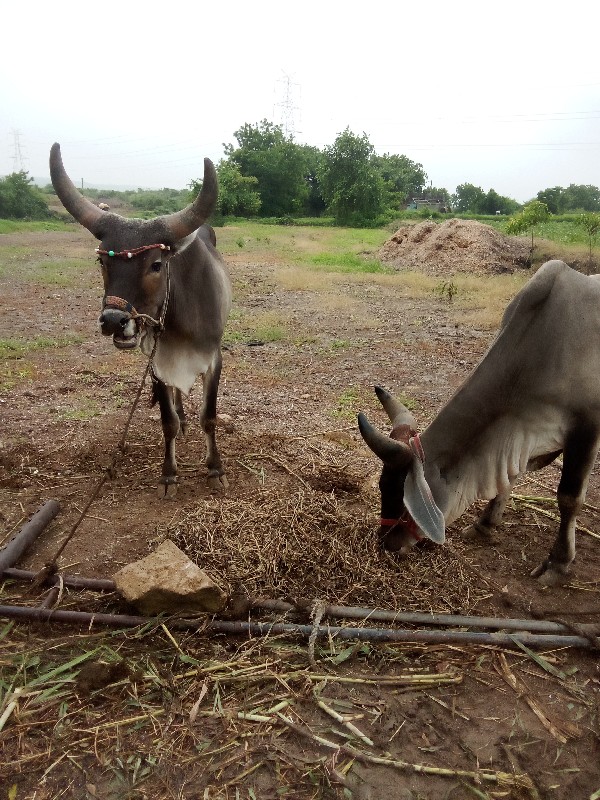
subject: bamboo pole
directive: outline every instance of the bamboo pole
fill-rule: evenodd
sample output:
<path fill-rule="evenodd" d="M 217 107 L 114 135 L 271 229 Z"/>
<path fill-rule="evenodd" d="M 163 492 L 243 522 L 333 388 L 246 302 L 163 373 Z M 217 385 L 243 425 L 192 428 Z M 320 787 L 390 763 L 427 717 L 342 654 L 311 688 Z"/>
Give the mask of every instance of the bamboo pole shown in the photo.
<path fill-rule="evenodd" d="M 577 647 L 588 649 L 594 647 L 593 641 L 583 636 L 536 634 L 525 632 L 506 633 L 500 632 L 481 632 L 363 628 L 353 628 L 322 625 L 314 626 L 289 623 L 274 623 L 170 618 L 168 622 L 170 628 L 181 630 L 195 630 L 206 633 L 220 633 L 251 636 L 263 636 L 287 634 L 306 636 L 313 635 L 338 638 L 344 640 L 452 644 L 480 644 L 518 647 L 520 643 L 532 648 L 550 649 L 558 647 Z M 0 606 L 0 617 L 21 620 L 70 623 L 90 626 L 97 624 L 119 627 L 132 627 L 163 623 L 165 619 L 139 616 L 55 610 L 14 606 Z"/>
<path fill-rule="evenodd" d="M 20 530 L 0 551 L 0 575 L 8 568 L 16 564 L 22 555 L 40 535 L 44 529 L 56 516 L 60 510 L 60 504 L 55 500 L 49 500 L 26 522 Z"/>
<path fill-rule="evenodd" d="M 116 587 L 115 582 L 109 579 L 104 579 L 88 578 L 76 575 L 63 575 L 62 573 L 48 576 L 44 581 L 44 585 L 57 585 L 62 581 L 65 587 L 98 591 L 112 592 L 116 591 Z M 38 573 L 35 571 L 25 570 L 12 567 L 4 570 L 2 578 L 26 582 L 34 580 Z"/>
<path fill-rule="evenodd" d="M 531 619 L 519 619 L 495 617 L 481 617 L 470 615 L 459 615 L 440 613 L 414 612 L 399 612 L 350 606 L 328 605 L 323 610 L 323 616 L 327 616 L 346 619 L 357 619 L 382 622 L 439 626 L 452 626 L 499 629 L 545 633 L 561 633 L 569 630 L 568 626 L 559 622 Z M 247 600 L 250 608 L 282 613 L 291 612 L 309 612 L 312 606 L 310 602 L 299 601 L 297 605 L 280 600 L 259 598 Z M 599 626 L 583 624 L 580 628 L 594 634 Z"/>
<path fill-rule="evenodd" d="M 568 625 L 553 621 L 530 619 L 520 619 L 496 617 L 480 617 L 472 615 L 459 615 L 439 613 L 411 612 L 398 612 L 360 607 L 336 605 L 329 605 L 324 608 L 323 616 L 333 617 L 341 619 L 353 619 L 405 624 L 447 627 L 463 627 L 551 634 L 565 634 L 571 631 Z M 81 576 L 61 574 L 47 577 L 45 585 L 55 586 L 62 582 L 65 587 L 94 591 L 113 592 L 117 590 L 114 580 L 87 578 Z M 299 601 L 295 605 L 282 600 L 273 600 L 265 598 L 249 598 L 246 605 L 246 609 L 259 609 L 276 613 L 301 612 L 307 613 L 313 604 L 308 601 Z M 34 579 L 37 573 L 33 571 L 10 568 L 5 570 L 2 577 L 20 581 L 29 581 Z M 599 635 L 599 625 L 579 624 L 577 628 L 587 635 Z"/>

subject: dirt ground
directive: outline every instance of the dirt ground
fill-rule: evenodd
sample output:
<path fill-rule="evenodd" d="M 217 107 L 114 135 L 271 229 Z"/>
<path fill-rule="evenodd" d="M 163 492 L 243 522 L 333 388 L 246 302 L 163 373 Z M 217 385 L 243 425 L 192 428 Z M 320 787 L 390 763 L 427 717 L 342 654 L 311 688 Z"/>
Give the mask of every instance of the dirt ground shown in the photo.
<path fill-rule="evenodd" d="M 488 548 L 460 539 L 460 529 L 475 517 L 475 506 L 448 532 L 448 546 L 416 548 L 405 558 L 380 553 L 374 540 L 378 517 L 377 464 L 359 436 L 355 420 L 361 410 L 383 429 L 388 427 L 371 388 L 376 384 L 418 401 L 415 413 L 423 428 L 481 358 L 494 334 L 459 323 L 452 305 L 437 295 L 418 300 L 404 295 L 393 284 L 337 275 L 316 290 L 281 279 L 290 266 L 264 252 L 255 260 L 242 246 L 227 250 L 236 300 L 225 352 L 219 411 L 228 418 L 218 437 L 231 488 L 225 496 L 212 494 L 205 485 L 203 438 L 197 422 L 201 388 L 195 387 L 188 403 L 190 432 L 178 445 L 180 484 L 176 500 L 160 501 L 154 493 L 163 454 L 158 412 L 145 399 L 135 414 L 116 478 L 107 484 L 58 562 L 64 573 L 106 578 L 170 537 L 230 592 L 389 609 L 598 623 L 600 582 L 600 477 L 595 467 L 578 535 L 577 558 L 568 585 L 546 590 L 528 575 L 547 554 L 555 533 L 553 495 L 560 471 L 556 463 L 522 481 L 498 539 Z M 68 700 L 35 707 L 35 698 L 16 706 L 0 731 L 0 797 L 23 798 L 358 798 L 432 800 L 436 798 L 600 798 L 600 672 L 597 651 L 549 646 L 540 653 L 492 644 L 350 644 L 331 636 L 314 646 L 297 637 L 228 637 L 158 631 L 136 635 L 65 627 L 8 624 L 0 629 L 1 688 L 6 698 L 14 687 L 14 660 L 32 652 L 53 667 L 69 661 L 90 637 L 133 665 L 113 688 L 84 691 L 75 670 Z M 53 556 L 110 461 L 145 364 L 140 354 L 117 351 L 96 329 L 102 291 L 89 235 L 74 227 L 73 231 L 0 236 L 0 339 L 48 337 L 64 343 L 0 361 L 0 541 L 5 541 L 50 497 L 61 501 L 61 512 L 18 566 L 36 570 Z M 60 607 L 131 612 L 115 597 L 67 592 Z M 243 320 L 275 312 L 285 321 L 285 336 L 261 338 L 243 328 Z M 66 281 L 43 280 L 44 263 L 62 258 L 90 260 Z M 37 603 L 19 583 L 3 582 L 3 604 Z M 27 271 L 32 260 L 39 264 L 35 280 Z"/>

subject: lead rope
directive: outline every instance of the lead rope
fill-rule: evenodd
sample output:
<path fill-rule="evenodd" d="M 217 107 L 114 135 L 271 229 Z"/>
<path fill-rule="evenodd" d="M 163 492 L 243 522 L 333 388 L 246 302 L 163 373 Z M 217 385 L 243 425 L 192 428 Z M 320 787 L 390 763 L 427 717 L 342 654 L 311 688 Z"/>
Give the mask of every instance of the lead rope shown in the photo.
<path fill-rule="evenodd" d="M 154 341 L 151 353 L 146 364 L 145 369 L 127 418 L 122 435 L 112 455 L 111 462 L 96 485 L 83 510 L 56 552 L 52 560 L 46 563 L 33 579 L 30 591 L 34 592 L 43 584 L 48 577 L 56 573 L 58 568 L 56 562 L 86 516 L 88 511 L 95 500 L 104 484 L 109 478 L 113 479 L 116 473 L 116 469 L 119 458 L 123 455 L 129 427 L 140 398 L 148 373 L 153 371 L 153 362 L 160 335 L 164 329 L 164 324 L 170 296 L 170 276 L 169 261 L 166 265 L 167 275 L 167 283 L 165 296 L 159 320 L 153 320 L 155 329 L 154 336 Z"/>

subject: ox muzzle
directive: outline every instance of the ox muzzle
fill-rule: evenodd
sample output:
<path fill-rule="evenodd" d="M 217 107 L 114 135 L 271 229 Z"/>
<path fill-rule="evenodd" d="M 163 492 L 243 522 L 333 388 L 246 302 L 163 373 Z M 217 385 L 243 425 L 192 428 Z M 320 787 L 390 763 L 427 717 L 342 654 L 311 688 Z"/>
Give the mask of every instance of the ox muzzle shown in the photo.
<path fill-rule="evenodd" d="M 419 532 L 419 528 L 405 508 L 402 514 L 398 519 L 393 519 L 381 518 L 378 534 L 379 541 L 384 550 L 395 552 L 408 549 L 424 539 Z"/>
<path fill-rule="evenodd" d="M 131 312 L 112 307 L 107 305 L 104 308 L 99 318 L 99 322 L 101 333 L 106 336 L 112 336 L 114 345 L 120 349 L 131 349 L 136 347 L 139 342 L 139 331 L 138 324 Z"/>

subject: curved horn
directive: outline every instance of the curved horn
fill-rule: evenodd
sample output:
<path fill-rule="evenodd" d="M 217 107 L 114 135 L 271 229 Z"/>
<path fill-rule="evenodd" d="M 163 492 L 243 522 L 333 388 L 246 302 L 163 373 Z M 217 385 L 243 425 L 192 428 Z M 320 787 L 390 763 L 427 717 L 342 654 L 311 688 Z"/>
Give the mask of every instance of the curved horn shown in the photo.
<path fill-rule="evenodd" d="M 405 406 L 388 392 L 380 386 L 375 386 L 375 392 L 377 396 L 388 416 L 394 428 L 404 425 L 408 425 L 414 430 L 416 430 L 416 421 L 413 415 L 406 406 Z"/>
<path fill-rule="evenodd" d="M 193 203 L 182 210 L 161 218 L 175 241 L 184 238 L 201 226 L 208 219 L 215 209 L 218 196 L 218 187 L 216 170 L 211 160 L 205 157 L 204 162 L 204 177 L 201 191 Z"/>
<path fill-rule="evenodd" d="M 379 457 L 386 466 L 397 468 L 401 468 L 410 464 L 414 457 L 409 447 L 382 434 L 370 424 L 364 414 L 360 413 L 358 416 L 358 424 L 362 437 L 371 450 Z"/>
<path fill-rule="evenodd" d="M 65 208 L 79 223 L 85 227 L 97 238 L 101 238 L 100 223 L 106 220 L 105 212 L 100 209 L 78 191 L 64 169 L 59 143 L 53 143 L 50 153 L 50 171 L 52 183 L 57 195 Z"/>

